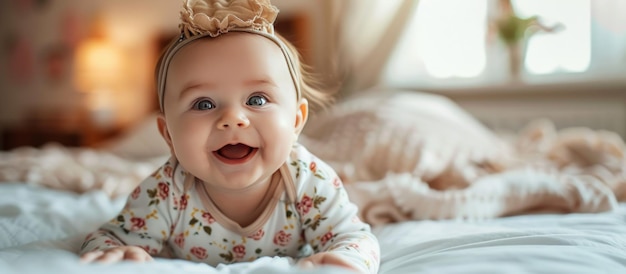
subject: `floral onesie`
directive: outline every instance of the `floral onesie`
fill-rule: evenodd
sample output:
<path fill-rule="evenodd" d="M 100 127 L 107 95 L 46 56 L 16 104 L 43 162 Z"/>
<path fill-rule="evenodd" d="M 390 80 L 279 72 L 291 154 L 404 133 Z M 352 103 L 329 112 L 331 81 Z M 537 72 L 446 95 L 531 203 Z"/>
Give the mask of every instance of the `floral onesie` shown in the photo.
<path fill-rule="evenodd" d="M 331 251 L 340 254 L 363 268 L 364 272 L 377 273 L 379 265 L 379 245 L 369 226 L 357 218 L 357 207 L 350 202 L 339 178 L 331 168 L 300 145 L 295 145 L 288 160 L 279 170 L 281 182 L 275 190 L 267 209 L 251 224 L 244 228 L 221 213 L 208 197 L 202 183 L 186 172 L 173 157 L 140 184 L 131 194 L 123 211 L 115 218 L 101 227 L 99 231 L 89 234 L 81 248 L 81 253 L 123 245 L 135 245 L 143 248 L 152 255 L 163 254 L 178 258 L 201 262 L 214 266 L 220 263 L 251 261 L 263 256 L 287 256 L 298 258 L 309 246 L 314 252 Z"/>

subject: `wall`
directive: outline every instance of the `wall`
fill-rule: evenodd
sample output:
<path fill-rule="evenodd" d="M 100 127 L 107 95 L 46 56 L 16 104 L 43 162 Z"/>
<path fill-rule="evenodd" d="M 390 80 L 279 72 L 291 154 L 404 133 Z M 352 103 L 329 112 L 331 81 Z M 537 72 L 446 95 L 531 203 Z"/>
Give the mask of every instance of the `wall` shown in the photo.
<path fill-rule="evenodd" d="M 79 42 L 89 34 L 91 24 L 96 16 L 102 16 L 106 26 L 106 32 L 110 39 L 123 48 L 126 55 L 133 56 L 127 71 L 133 72 L 124 90 L 119 90 L 117 107 L 123 122 L 133 118 L 150 106 L 144 102 L 149 88 L 150 67 L 154 53 L 151 47 L 155 35 L 172 26 L 176 26 L 176 14 L 171 15 L 164 11 L 175 8 L 174 1 L 149 1 L 145 0 L 123 1 L 119 0 L 107 1 L 2 1 L 0 15 L 2 21 L 1 38 L 5 46 L 2 55 L 0 90 L 0 121 L 3 125 L 20 123 L 30 114 L 39 112 L 52 115 L 61 112 L 68 112 L 81 106 L 84 102 L 85 94 L 78 91 L 73 82 L 73 54 Z"/>
<path fill-rule="evenodd" d="M 73 55 L 77 44 L 89 34 L 90 25 L 97 16 L 101 16 L 106 25 L 107 35 L 117 44 L 122 47 L 129 61 L 128 66 L 129 77 L 127 85 L 116 93 L 116 114 L 121 123 L 130 124 L 142 118 L 153 106 L 154 100 L 152 87 L 153 67 L 158 50 L 154 42 L 166 33 L 175 33 L 177 30 L 181 1 L 167 0 L 91 0 L 87 1 L 75 0 L 54 1 L 46 0 L 0 1 L 0 39 L 2 46 L 0 53 L 0 128 L 21 123 L 31 114 L 52 115 L 63 112 L 72 114 L 71 110 L 85 105 L 86 95 L 77 90 L 73 82 Z M 315 35 L 323 35 L 324 31 L 314 24 L 324 24 L 324 20 L 314 20 L 322 16 L 323 6 L 317 5 L 316 1 L 298 0 L 274 0 L 273 2 L 281 11 L 278 18 L 294 15 L 304 18 L 310 31 L 301 34 L 311 43 L 310 59 L 315 68 L 326 61 L 320 61 L 323 49 L 322 39 L 316 39 Z"/>

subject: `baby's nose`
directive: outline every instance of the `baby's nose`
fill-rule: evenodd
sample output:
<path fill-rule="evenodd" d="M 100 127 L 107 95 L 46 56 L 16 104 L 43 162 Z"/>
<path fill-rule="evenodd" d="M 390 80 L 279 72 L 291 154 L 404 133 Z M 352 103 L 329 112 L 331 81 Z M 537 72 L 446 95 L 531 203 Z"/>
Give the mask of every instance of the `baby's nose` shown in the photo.
<path fill-rule="evenodd" d="M 248 127 L 250 123 L 248 118 L 241 111 L 237 111 L 231 110 L 230 111 L 226 111 L 218 123 L 218 128 L 223 130 L 231 128 L 244 128 Z"/>

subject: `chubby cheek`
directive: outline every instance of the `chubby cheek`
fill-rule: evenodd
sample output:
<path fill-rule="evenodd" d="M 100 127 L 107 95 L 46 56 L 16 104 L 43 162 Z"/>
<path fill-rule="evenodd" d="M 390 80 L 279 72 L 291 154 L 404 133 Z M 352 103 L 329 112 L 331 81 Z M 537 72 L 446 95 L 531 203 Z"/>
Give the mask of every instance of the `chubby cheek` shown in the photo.
<path fill-rule="evenodd" d="M 273 129 L 271 134 L 270 132 L 270 136 L 273 132 L 273 138 L 279 138 L 283 139 L 290 138 L 294 131 L 294 121 L 284 118 L 279 118 L 281 119 L 277 119 L 273 126 Z"/>
<path fill-rule="evenodd" d="M 286 118 L 283 116 L 280 118 L 276 117 L 272 126 L 260 127 L 266 148 L 265 153 L 266 157 L 274 159 L 283 162 L 289 154 L 289 153 L 295 140 L 294 127 L 295 120 Z"/>
<path fill-rule="evenodd" d="M 206 123 L 203 127 L 199 120 L 191 119 L 183 119 L 176 121 L 174 121 L 171 134 L 174 151 L 178 159 L 182 161 L 186 159 L 198 157 L 202 157 L 203 153 L 198 153 L 202 151 L 206 148 L 207 133 L 206 130 L 207 130 Z"/>

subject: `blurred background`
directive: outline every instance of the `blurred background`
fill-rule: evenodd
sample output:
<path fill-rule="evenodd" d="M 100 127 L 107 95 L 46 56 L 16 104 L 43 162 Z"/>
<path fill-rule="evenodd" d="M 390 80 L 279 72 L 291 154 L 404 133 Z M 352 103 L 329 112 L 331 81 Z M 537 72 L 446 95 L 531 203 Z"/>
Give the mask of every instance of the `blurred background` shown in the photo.
<path fill-rule="evenodd" d="M 516 131 L 537 117 L 551 119 L 560 127 L 582 126 L 613 131 L 626 137 L 626 1 L 618 0 L 396 0 L 272 0 L 280 10 L 275 28 L 299 48 L 305 61 L 328 87 L 339 87 L 339 100 L 355 96 L 371 88 L 412 90 L 418 92 L 430 92 L 448 96 L 493 130 Z M 177 35 L 181 1 L 173 0 L 64 0 L 1 0 L 0 8 L 0 148 L 6 150 L 21 146 L 39 146 L 54 141 L 69 146 L 93 146 L 124 133 L 144 121 L 158 109 L 153 81 L 154 66 L 161 50 L 170 39 Z"/>

